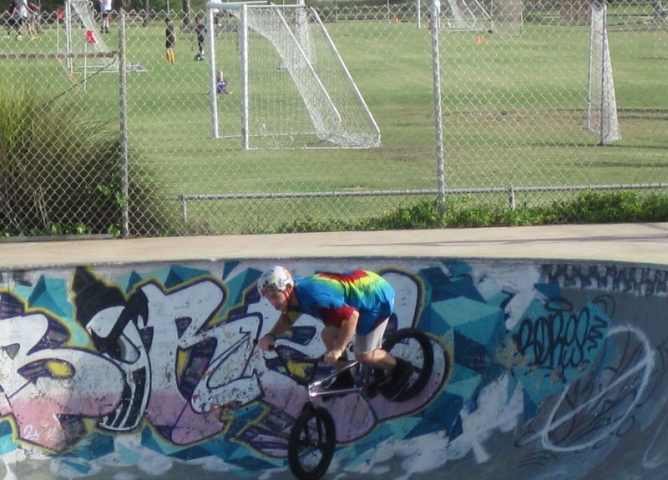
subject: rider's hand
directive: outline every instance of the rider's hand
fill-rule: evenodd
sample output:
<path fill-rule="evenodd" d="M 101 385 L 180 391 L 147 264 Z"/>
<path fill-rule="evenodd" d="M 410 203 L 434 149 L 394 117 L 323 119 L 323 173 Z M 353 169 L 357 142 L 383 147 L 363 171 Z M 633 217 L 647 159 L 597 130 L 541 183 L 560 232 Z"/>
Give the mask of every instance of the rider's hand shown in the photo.
<path fill-rule="evenodd" d="M 324 359 L 326 363 L 333 365 L 337 363 L 341 358 L 345 350 L 341 349 L 333 349 L 328 351 L 324 354 Z"/>
<path fill-rule="evenodd" d="M 275 341 L 275 337 L 270 334 L 268 334 L 258 339 L 257 344 L 263 351 L 267 351 L 271 349 L 274 345 Z"/>

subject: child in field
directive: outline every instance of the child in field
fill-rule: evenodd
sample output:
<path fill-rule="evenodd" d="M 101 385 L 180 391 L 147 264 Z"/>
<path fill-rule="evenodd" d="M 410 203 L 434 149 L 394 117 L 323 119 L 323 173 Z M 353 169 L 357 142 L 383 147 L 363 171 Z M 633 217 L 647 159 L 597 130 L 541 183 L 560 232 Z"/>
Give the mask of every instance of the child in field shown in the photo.
<path fill-rule="evenodd" d="M 205 26 L 202 22 L 202 19 L 199 15 L 195 17 L 196 26 L 195 24 L 195 33 L 197 41 L 198 47 L 198 54 L 194 56 L 196 61 L 204 61 L 204 48 L 205 36 L 207 32 L 206 24 Z"/>
<path fill-rule="evenodd" d="M 40 27 L 40 23 L 41 9 L 40 5 L 39 0 L 26 0 L 29 8 L 28 29 L 31 34 L 31 38 L 36 38 L 37 31 Z"/>
<path fill-rule="evenodd" d="M 6 29 L 6 34 L 5 38 L 11 38 L 11 34 L 12 30 L 16 31 L 17 38 L 20 34 L 20 23 L 18 19 L 18 12 L 17 5 L 15 0 L 9 0 L 9 6 L 7 12 L 7 20 L 5 25 Z"/>
<path fill-rule="evenodd" d="M 165 32 L 166 40 L 165 46 L 166 48 L 166 59 L 170 64 L 174 64 L 175 60 L 174 47 L 176 43 L 176 32 L 170 18 L 166 17 L 164 21 L 166 26 Z"/>
<path fill-rule="evenodd" d="M 223 72 L 222 70 L 218 70 L 216 73 L 216 84 L 217 94 L 228 94 L 232 92 L 227 91 L 227 89 L 228 83 L 224 77 Z"/>
<path fill-rule="evenodd" d="M 28 2 L 28 0 L 16 0 L 16 2 L 10 4 L 10 8 L 13 8 L 14 12 L 13 13 L 16 19 L 15 26 L 17 30 L 17 40 L 21 39 L 21 32 L 22 31 L 24 24 L 32 40 L 36 38 L 33 30 L 33 26 L 30 22 L 31 16 L 35 13 Z"/>
<path fill-rule="evenodd" d="M 110 18 L 111 16 L 113 6 L 112 4 L 112 0 L 100 0 L 100 6 L 102 21 L 101 33 L 109 33 Z"/>

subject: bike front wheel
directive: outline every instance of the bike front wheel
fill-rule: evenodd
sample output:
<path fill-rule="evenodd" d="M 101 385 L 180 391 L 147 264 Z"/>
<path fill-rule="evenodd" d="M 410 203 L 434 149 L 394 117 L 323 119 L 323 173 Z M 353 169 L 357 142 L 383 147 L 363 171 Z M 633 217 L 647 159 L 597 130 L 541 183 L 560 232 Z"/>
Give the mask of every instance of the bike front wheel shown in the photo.
<path fill-rule="evenodd" d="M 331 414 L 325 409 L 311 404 L 307 404 L 295 422 L 290 432 L 288 447 L 288 460 L 290 469 L 296 478 L 300 480 L 318 480 L 326 473 L 334 454 L 336 440 L 335 425 Z"/>
<path fill-rule="evenodd" d="M 379 389 L 383 396 L 394 401 L 405 401 L 415 397 L 424 389 L 433 371 L 434 357 L 433 347 L 430 339 L 425 333 L 413 328 L 404 328 L 397 331 L 389 336 L 383 344 L 383 348 L 393 356 L 407 361 L 411 370 L 407 384 L 402 386 L 394 385 L 390 382 L 381 385 Z"/>

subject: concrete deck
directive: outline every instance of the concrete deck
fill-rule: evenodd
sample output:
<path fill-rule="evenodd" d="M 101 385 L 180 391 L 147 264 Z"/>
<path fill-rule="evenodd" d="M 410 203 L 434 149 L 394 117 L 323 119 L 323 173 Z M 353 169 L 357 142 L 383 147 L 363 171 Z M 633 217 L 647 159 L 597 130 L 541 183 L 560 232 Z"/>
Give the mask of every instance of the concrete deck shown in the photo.
<path fill-rule="evenodd" d="M 120 240 L 90 240 L 39 242 L 0 242 L 0 267 L 16 269 L 32 267 L 109 264 L 159 261 L 164 262 L 209 259 L 245 259 L 343 257 L 432 257 L 597 260 L 629 262 L 644 264 L 668 265 L 668 223 L 645 224 L 563 225 L 552 226 L 390 231 L 376 232 L 345 232 L 299 234 L 180 237 Z"/>

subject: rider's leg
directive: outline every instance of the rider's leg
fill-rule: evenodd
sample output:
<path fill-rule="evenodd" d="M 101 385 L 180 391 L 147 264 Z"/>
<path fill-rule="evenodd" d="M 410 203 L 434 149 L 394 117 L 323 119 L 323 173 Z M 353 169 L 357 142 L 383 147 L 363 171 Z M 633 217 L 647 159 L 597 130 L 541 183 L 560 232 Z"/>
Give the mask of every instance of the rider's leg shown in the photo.
<path fill-rule="evenodd" d="M 383 336 L 388 323 L 388 318 L 367 335 L 357 335 L 354 348 L 355 357 L 360 363 L 370 365 L 371 367 L 384 370 L 386 374 L 391 374 L 390 380 L 398 385 L 402 385 L 407 381 L 410 374 L 410 369 L 406 361 L 398 359 L 393 356 L 388 352 L 382 349 Z"/>
<path fill-rule="evenodd" d="M 326 389 L 331 390 L 335 390 L 352 388 L 354 385 L 353 377 L 349 369 L 340 373 L 332 384 Z M 328 350 L 332 349 L 336 343 L 339 333 L 339 328 L 332 326 L 326 326 L 321 333 L 321 337 L 326 348 Z M 348 361 L 347 354 L 345 350 L 337 364 L 337 368 L 343 368 Z"/>
<path fill-rule="evenodd" d="M 386 351 L 380 348 L 376 348 L 375 350 L 365 353 L 355 353 L 355 357 L 360 363 L 368 365 L 372 367 L 382 369 L 388 371 L 393 369 L 397 363 L 396 358 L 394 357 Z"/>
<path fill-rule="evenodd" d="M 321 337 L 325 346 L 327 351 L 331 350 L 337 344 L 337 340 L 340 332 L 340 328 L 333 326 L 326 326 L 321 333 Z M 339 359 L 343 362 L 347 362 L 348 358 L 347 355 L 346 350 Z"/>
<path fill-rule="evenodd" d="M 382 369 L 388 371 L 393 369 L 396 365 L 396 359 L 387 352 L 381 349 L 384 332 L 389 320 L 386 320 L 370 333 L 366 335 L 356 335 L 354 349 L 355 359 L 361 363 L 370 365 L 372 367 Z M 340 331 L 339 328 L 332 326 L 326 326 L 321 333 L 321 337 L 327 350 L 333 348 L 336 343 Z M 347 360 L 344 353 L 343 360 Z"/>
<path fill-rule="evenodd" d="M 375 368 L 386 370 L 392 370 L 396 365 L 396 359 L 390 354 L 381 348 L 384 334 L 389 319 L 384 320 L 376 328 L 366 335 L 356 335 L 354 350 L 356 360 L 363 364 L 369 365 Z"/>

